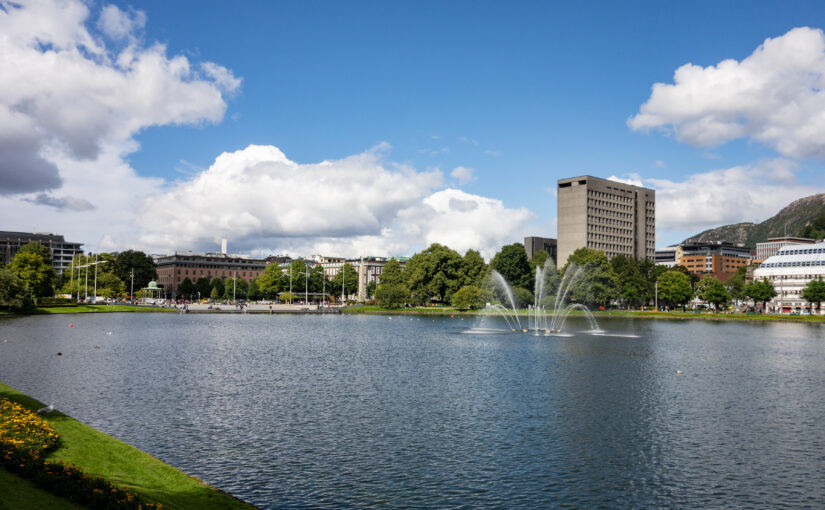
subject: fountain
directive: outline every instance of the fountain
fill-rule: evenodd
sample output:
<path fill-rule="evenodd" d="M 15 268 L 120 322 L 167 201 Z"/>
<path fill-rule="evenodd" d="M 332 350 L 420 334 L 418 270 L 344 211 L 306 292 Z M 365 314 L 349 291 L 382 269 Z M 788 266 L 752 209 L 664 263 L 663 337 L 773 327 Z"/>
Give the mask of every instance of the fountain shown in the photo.
<path fill-rule="evenodd" d="M 522 326 L 513 289 L 497 271 L 492 271 L 489 283 L 492 289 L 498 292 L 504 303 L 488 303 L 485 309 L 489 315 L 503 318 L 512 332 L 532 332 L 537 336 L 568 336 L 563 331 L 568 317 L 573 310 L 582 311 L 589 323 L 590 329 L 584 332 L 598 335 L 604 333 L 593 315 L 587 307 L 578 303 L 569 303 L 569 296 L 576 283 L 584 274 L 584 268 L 571 263 L 560 279 L 553 259 L 548 259 L 543 267 L 537 267 L 536 272 L 533 304 L 527 306 L 528 323 L 526 328 Z M 549 298 L 548 291 L 555 290 L 555 298 L 552 302 L 552 306 L 548 307 L 545 302 Z M 493 330 L 476 328 L 470 332 L 492 332 Z"/>

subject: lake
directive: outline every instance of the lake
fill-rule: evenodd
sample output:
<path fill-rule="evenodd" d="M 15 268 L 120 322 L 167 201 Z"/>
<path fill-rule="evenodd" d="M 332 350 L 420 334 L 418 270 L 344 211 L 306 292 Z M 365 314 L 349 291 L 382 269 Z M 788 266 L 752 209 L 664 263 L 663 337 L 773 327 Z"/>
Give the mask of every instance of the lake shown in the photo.
<path fill-rule="evenodd" d="M 530 508 L 554 506 L 595 507 L 825 507 L 825 324 L 600 319 L 603 329 L 626 336 L 535 337 L 529 334 L 462 334 L 476 321 L 449 317 L 270 315 L 86 314 L 0 319 L 0 380 L 130 444 L 262 508 L 344 507 Z M 586 324 L 570 320 L 571 329 L 586 329 Z"/>

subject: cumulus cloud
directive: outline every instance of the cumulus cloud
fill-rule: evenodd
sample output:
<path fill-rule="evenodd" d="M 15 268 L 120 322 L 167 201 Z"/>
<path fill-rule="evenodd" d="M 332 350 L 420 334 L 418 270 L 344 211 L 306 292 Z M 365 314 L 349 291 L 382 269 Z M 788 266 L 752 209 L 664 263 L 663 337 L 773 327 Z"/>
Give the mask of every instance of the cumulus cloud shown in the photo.
<path fill-rule="evenodd" d="M 212 247 L 222 238 L 230 238 L 235 247 L 260 253 L 283 251 L 303 254 L 318 253 L 349 255 L 404 255 L 422 248 L 433 242 L 442 242 L 458 250 L 478 249 L 486 253 L 499 247 L 502 240 L 512 240 L 532 215 L 525 209 L 509 210 L 499 201 L 450 189 L 433 192 L 442 185 L 443 177 L 439 170 L 421 171 L 384 161 L 388 146 L 383 144 L 364 153 L 337 160 L 329 160 L 314 164 L 299 164 L 289 160 L 277 147 L 251 145 L 245 149 L 220 155 L 209 169 L 189 180 L 178 183 L 165 193 L 145 200 L 139 217 L 143 243 L 169 250 L 185 247 Z"/>
<path fill-rule="evenodd" d="M 676 70 L 673 84 L 654 83 L 650 98 L 641 107 L 639 113 L 628 120 L 628 125 L 635 130 L 658 129 L 672 134 L 680 141 L 696 146 L 714 146 L 739 138 L 752 138 L 772 148 L 784 156 L 795 158 L 825 158 L 825 34 L 819 29 L 803 27 L 793 29 L 779 37 L 766 39 L 752 54 L 740 61 L 729 59 L 707 67 L 687 63 Z"/>
<path fill-rule="evenodd" d="M 53 1 L 43 0 L 22 3 L 0 0 L 0 97 L 0 194 L 14 194 L 53 190 L 62 185 L 64 171 L 57 163 L 58 159 L 95 160 L 105 148 L 117 147 L 124 155 L 136 148 L 132 137 L 143 128 L 167 124 L 192 124 L 221 121 L 226 109 L 223 93 L 235 91 L 241 84 L 229 71 L 209 62 L 194 70 L 185 56 L 167 57 L 164 45 L 139 46 L 131 35 L 145 24 L 145 15 L 139 11 L 125 12 L 114 6 L 103 6 L 97 25 L 103 34 L 111 39 L 130 40 L 115 52 L 88 25 L 90 14 L 87 4 L 78 0 Z"/>
<path fill-rule="evenodd" d="M 694 174 L 682 181 L 652 178 L 644 180 L 645 186 L 656 189 L 656 216 L 657 230 L 681 232 L 691 234 L 722 225 L 743 222 L 751 222 L 758 219 L 763 220 L 775 214 L 794 199 L 825 191 L 825 184 L 814 187 L 800 183 L 794 176 L 795 164 L 787 159 L 775 159 L 752 164 Z"/>
<path fill-rule="evenodd" d="M 642 177 L 637 173 L 630 173 L 622 177 L 611 175 L 608 179 L 616 182 L 638 186 L 643 186 Z"/>
<path fill-rule="evenodd" d="M 475 180 L 474 174 L 474 169 L 460 166 L 452 170 L 450 176 L 458 181 L 459 185 L 463 185 Z"/>

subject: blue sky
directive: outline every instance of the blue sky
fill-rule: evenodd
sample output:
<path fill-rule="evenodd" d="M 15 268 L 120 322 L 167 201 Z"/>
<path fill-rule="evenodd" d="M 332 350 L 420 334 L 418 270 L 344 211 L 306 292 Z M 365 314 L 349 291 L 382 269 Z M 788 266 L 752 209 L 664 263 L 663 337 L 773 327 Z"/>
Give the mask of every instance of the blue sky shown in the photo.
<path fill-rule="evenodd" d="M 231 246 L 253 252 L 376 251 L 385 239 L 389 255 L 405 255 L 435 240 L 467 250 L 490 223 L 500 219 L 512 228 L 490 234 L 493 243 L 516 242 L 524 235 L 555 236 L 556 201 L 552 192 L 557 179 L 576 175 L 617 176 L 659 189 L 657 245 L 674 243 L 697 231 L 730 222 L 764 220 L 791 199 L 823 191 L 821 155 L 817 150 L 782 150 L 784 139 L 765 142 L 772 125 L 747 107 L 731 114 L 769 127 L 709 142 L 674 134 L 672 126 L 688 131 L 690 122 L 661 107 L 653 124 L 633 130 L 627 123 L 650 98 L 653 83 L 674 83 L 674 71 L 688 63 L 707 68 L 727 59 L 745 60 L 768 38 L 780 38 L 796 27 L 825 27 L 825 5 L 820 2 L 567 2 L 414 2 L 247 2 L 231 6 L 224 2 L 113 2 L 124 19 L 132 19 L 128 35 L 118 35 L 100 21 L 108 3 L 90 3 L 78 21 L 113 59 L 128 46 L 143 51 L 160 42 L 167 60 L 182 55 L 192 68 L 211 61 L 241 80 L 238 86 L 217 87 L 223 105 L 189 105 L 191 116 L 142 116 L 126 134 L 99 142 L 111 159 L 96 156 L 97 169 L 123 164 L 143 183 L 131 187 L 149 195 L 129 206 L 138 216 L 97 223 L 106 206 L 91 199 L 101 192 L 68 187 L 70 176 L 96 171 L 87 156 L 83 170 L 73 169 L 78 156 L 52 157 L 65 186 L 0 195 L 0 210 L 28 210 L 3 226 L 8 229 L 57 230 L 98 250 L 130 246 L 153 250 L 212 248 L 217 237 L 229 236 Z M 217 218 L 198 235 L 183 235 L 184 224 L 158 232 L 197 208 L 176 209 L 190 184 L 222 154 L 243 150 L 251 144 L 276 147 L 305 172 L 302 182 L 312 183 L 314 164 L 378 153 L 366 166 L 390 172 L 441 172 L 443 179 L 411 187 L 415 200 L 376 204 L 363 223 L 354 222 L 351 231 L 333 226 L 266 228 L 259 225 L 275 220 L 262 212 L 241 225 Z M 445 189 L 462 191 L 448 200 L 498 199 L 472 236 L 405 222 L 427 197 Z M 691 204 L 667 198 L 721 185 L 703 200 L 719 204 L 739 194 L 729 186 L 751 182 L 729 178 L 731 168 L 752 178 L 772 172 L 783 175 L 748 201 L 735 200 L 718 211 L 691 220 L 667 210 L 685 209 Z M 182 81 L 217 83 L 202 73 Z M 230 192 L 237 203 L 247 200 L 243 187 Z M 21 99 L 6 99 L 10 111 L 20 111 Z M 180 94 L 161 98 L 173 111 Z M 342 203 L 336 210 L 345 215 L 359 204 Z M 450 176 L 455 168 L 469 169 L 460 180 Z M 235 219 L 245 214 L 242 206 L 231 214 Z M 712 96 L 716 89 L 709 86 L 700 93 Z"/>

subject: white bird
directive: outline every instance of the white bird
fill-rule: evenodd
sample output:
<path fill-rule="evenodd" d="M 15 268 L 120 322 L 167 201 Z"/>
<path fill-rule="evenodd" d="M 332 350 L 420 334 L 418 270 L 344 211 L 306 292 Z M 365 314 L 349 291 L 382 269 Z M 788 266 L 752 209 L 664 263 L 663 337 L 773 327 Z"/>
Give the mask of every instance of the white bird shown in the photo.
<path fill-rule="evenodd" d="M 113 333 L 114 332 L 110 331 L 106 333 L 107 335 L 111 336 Z"/>
<path fill-rule="evenodd" d="M 55 404 L 53 401 L 53 403 L 36 411 L 38 413 L 46 413 L 54 411 L 54 408 Z"/>
<path fill-rule="evenodd" d="M 683 371 L 681 370 L 677 370 L 676 373 L 678 375 L 682 375 L 683 373 Z"/>

